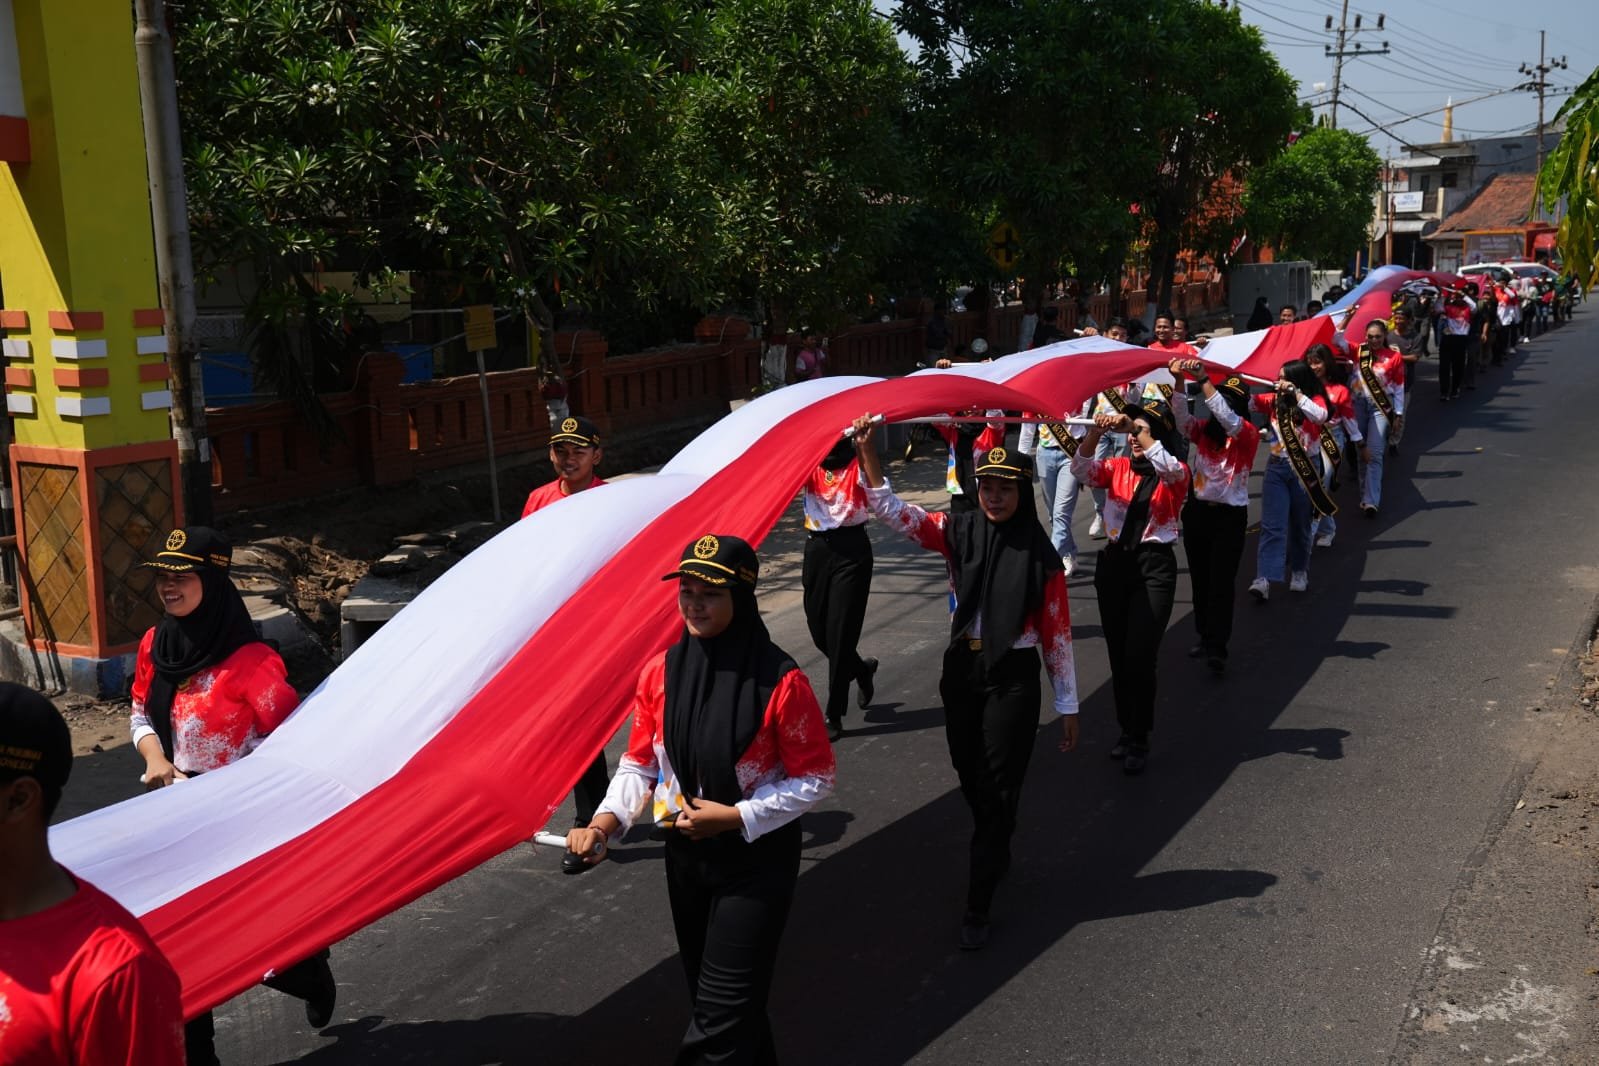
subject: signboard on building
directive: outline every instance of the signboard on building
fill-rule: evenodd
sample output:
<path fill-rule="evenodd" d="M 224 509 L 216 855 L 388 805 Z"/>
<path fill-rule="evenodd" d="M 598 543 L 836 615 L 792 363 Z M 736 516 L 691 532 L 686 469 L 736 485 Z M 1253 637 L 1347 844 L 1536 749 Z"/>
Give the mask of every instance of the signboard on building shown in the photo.
<path fill-rule="evenodd" d="M 474 352 L 495 349 L 497 341 L 494 309 L 492 305 L 471 305 L 464 308 L 466 350 Z"/>
<path fill-rule="evenodd" d="M 1488 262 L 1500 262 L 1523 259 L 1526 255 L 1524 230 L 1512 230 L 1467 231 L 1463 236 L 1461 265 L 1471 265 Z"/>
<path fill-rule="evenodd" d="M 1393 213 L 1414 213 L 1423 211 L 1425 204 L 1425 193 L 1418 191 L 1410 191 L 1391 194 L 1392 209 Z"/>

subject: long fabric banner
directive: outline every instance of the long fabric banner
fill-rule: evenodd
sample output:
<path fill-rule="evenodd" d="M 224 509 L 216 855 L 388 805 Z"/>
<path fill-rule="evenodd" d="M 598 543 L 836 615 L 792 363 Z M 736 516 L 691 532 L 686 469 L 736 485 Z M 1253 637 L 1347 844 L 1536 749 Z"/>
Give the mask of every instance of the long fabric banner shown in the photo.
<path fill-rule="evenodd" d="M 183 977 L 185 1011 L 198 1014 L 525 840 L 545 823 L 584 769 L 622 724 L 639 669 L 679 632 L 672 585 L 658 580 L 676 564 L 683 545 L 709 530 L 761 542 L 844 426 L 868 410 L 894 420 L 971 406 L 1066 413 L 1103 388 L 1142 377 L 1165 365 L 1164 354 L 1086 337 L 982 364 L 894 379 L 826 378 L 785 388 L 755 400 L 707 430 L 654 476 L 621 480 L 539 511 L 474 551 L 359 648 L 249 757 L 213 773 L 75 819 L 52 829 L 52 847 L 62 864 L 105 890 L 141 918 Z M 1304 323 L 1216 341 L 1206 361 L 1273 379 L 1282 360 L 1299 355 L 1315 328 Z"/>

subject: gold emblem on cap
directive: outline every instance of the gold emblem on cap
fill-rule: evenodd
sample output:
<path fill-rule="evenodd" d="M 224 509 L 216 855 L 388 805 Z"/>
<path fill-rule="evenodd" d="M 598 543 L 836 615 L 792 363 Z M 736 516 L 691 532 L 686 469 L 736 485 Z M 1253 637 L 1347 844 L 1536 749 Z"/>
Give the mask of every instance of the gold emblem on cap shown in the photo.
<path fill-rule="evenodd" d="M 1228 387 L 1235 389 L 1242 388 L 1243 384 L 1242 380 L 1238 377 L 1235 376 L 1227 378 L 1224 384 Z"/>
<path fill-rule="evenodd" d="M 561 424 L 561 432 L 566 433 L 572 433 L 576 432 L 578 428 L 578 424 L 575 418 L 567 418 Z"/>
<path fill-rule="evenodd" d="M 706 535 L 699 539 L 694 546 L 693 553 L 696 558 L 706 560 L 715 556 L 719 550 L 719 540 L 713 535 Z"/>
<path fill-rule="evenodd" d="M 1003 464 L 1007 461 L 1008 455 L 1005 448 L 997 447 L 990 450 L 987 456 L 988 463 L 996 465 Z"/>
<path fill-rule="evenodd" d="M 166 551 L 178 551 L 184 547 L 186 543 L 186 534 L 182 529 L 172 531 L 166 541 L 165 545 Z"/>

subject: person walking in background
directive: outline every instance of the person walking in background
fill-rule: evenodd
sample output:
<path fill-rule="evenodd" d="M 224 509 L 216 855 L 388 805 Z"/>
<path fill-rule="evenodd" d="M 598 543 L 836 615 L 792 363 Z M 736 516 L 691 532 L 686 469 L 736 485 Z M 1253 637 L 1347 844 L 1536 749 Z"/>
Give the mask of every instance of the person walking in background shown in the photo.
<path fill-rule="evenodd" d="M 1216 385 L 1199 359 L 1173 360 L 1168 369 L 1179 382 L 1184 374 L 1198 383 L 1208 419 L 1194 419 L 1182 403 L 1172 407 L 1178 428 L 1193 444 L 1191 464 L 1192 487 L 1182 512 L 1182 531 L 1191 581 L 1194 620 L 1199 639 L 1189 657 L 1204 658 L 1211 671 L 1221 673 L 1225 668 L 1233 622 L 1236 579 L 1244 548 L 1248 519 L 1249 479 L 1260 443 L 1260 432 L 1250 420 L 1249 390 L 1242 378 L 1231 375 Z"/>
<path fill-rule="evenodd" d="M 1268 328 L 1273 324 L 1273 320 L 1267 296 L 1258 296 L 1246 324 L 1246 331 L 1255 331 Z"/>
<path fill-rule="evenodd" d="M 978 950 L 988 943 L 993 899 L 1011 864 L 1011 845 L 1024 778 L 1035 739 L 1041 691 L 1039 676 L 1040 658 L 1052 682 L 1055 713 L 1062 718 L 1061 751 L 1076 747 L 1078 706 L 1066 582 L 1055 548 L 1038 522 L 1031 485 L 1032 460 L 1001 447 L 992 448 L 974 471 L 979 511 L 956 514 L 930 513 L 898 497 L 886 481 L 871 438 L 875 426 L 868 415 L 854 423 L 871 509 L 886 525 L 946 560 L 954 603 L 940 681 L 948 751 L 974 822 L 969 852 L 967 900 L 958 943 L 963 950 Z"/>
<path fill-rule="evenodd" d="M 1407 369 L 1401 352 L 1389 346 L 1389 331 L 1380 319 L 1367 324 L 1365 343 L 1358 349 L 1356 371 L 1352 379 L 1353 399 L 1358 427 L 1364 440 L 1360 453 L 1360 508 L 1367 518 L 1375 518 L 1380 508 L 1386 445 L 1392 427 L 1403 417 Z"/>
<path fill-rule="evenodd" d="M 1179 533 L 1179 520 L 1189 482 L 1189 471 L 1174 453 L 1175 419 L 1168 405 L 1156 400 L 1120 413 L 1097 416 L 1072 464 L 1079 481 L 1107 489 L 1106 521 L 1109 540 L 1097 559 L 1094 582 L 1110 665 L 1115 705 L 1121 736 L 1109 752 L 1128 775 L 1141 774 L 1147 763 L 1154 720 L 1158 654 L 1174 601 L 1177 567 L 1173 548 Z M 1092 445 L 1108 429 L 1129 434 L 1131 456 L 1092 460 Z"/>
<path fill-rule="evenodd" d="M 1081 484 L 1071 470 L 1070 463 L 1086 430 L 1081 427 L 1029 422 L 1020 430 L 1018 450 L 1032 457 L 1037 468 L 1049 521 L 1051 540 L 1060 555 L 1066 578 L 1072 577 L 1076 570 L 1078 552 L 1072 525 Z M 1094 402 L 1089 399 L 1073 417 L 1086 418 Z"/>
<path fill-rule="evenodd" d="M 1064 339 L 1064 335 L 1058 326 L 1059 308 L 1053 304 L 1042 308 L 1039 314 L 1039 322 L 1031 339 L 1029 348 L 1040 348 Z"/>
<path fill-rule="evenodd" d="M 1440 401 L 1447 402 L 1458 397 L 1463 386 L 1465 360 L 1476 302 L 1459 290 L 1450 290 L 1442 308 L 1443 333 L 1440 343 L 1440 367 L 1439 371 Z"/>
<path fill-rule="evenodd" d="M 805 381 L 826 376 L 827 353 L 819 335 L 813 332 L 807 332 L 803 338 L 801 346 L 796 354 L 794 366 L 795 382 Z"/>
<path fill-rule="evenodd" d="M 878 659 L 860 657 L 858 649 L 870 593 L 874 559 L 866 527 L 870 512 L 860 474 L 860 460 L 852 441 L 840 438 L 811 474 L 803 490 L 804 525 L 806 532 L 802 577 L 804 611 L 813 643 L 828 659 L 829 678 L 825 711 L 830 741 L 841 737 L 851 683 L 858 686 L 858 706 L 864 710 L 872 702 Z"/>
<path fill-rule="evenodd" d="M 1285 565 L 1289 572 L 1289 589 L 1295 593 L 1307 591 L 1313 513 L 1330 513 L 1334 506 L 1327 498 L 1314 457 L 1319 446 L 1319 427 L 1328 420 L 1330 408 L 1321 382 L 1304 358 L 1283 364 L 1274 392 L 1254 397 L 1256 408 L 1268 416 L 1267 441 L 1271 451 L 1261 489 L 1261 524 L 1257 558 L 1257 574 L 1248 590 L 1260 603 L 1268 600 L 1271 583 L 1283 580 Z"/>
<path fill-rule="evenodd" d="M 934 302 L 934 311 L 924 327 L 924 361 L 930 366 L 936 365 L 941 360 L 949 358 L 952 333 L 949 323 L 945 316 L 945 302 L 941 299 Z"/>

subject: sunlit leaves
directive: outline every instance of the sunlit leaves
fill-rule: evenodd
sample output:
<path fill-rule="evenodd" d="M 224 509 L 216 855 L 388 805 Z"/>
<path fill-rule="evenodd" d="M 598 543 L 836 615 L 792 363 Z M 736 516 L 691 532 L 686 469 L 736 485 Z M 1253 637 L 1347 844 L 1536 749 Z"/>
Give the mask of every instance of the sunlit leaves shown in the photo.
<path fill-rule="evenodd" d="M 1557 246 L 1565 270 L 1577 276 L 1589 290 L 1599 281 L 1599 69 L 1593 71 L 1562 107 L 1556 118 L 1565 122 L 1565 133 L 1546 160 L 1538 178 L 1538 192 L 1547 211 L 1558 211 L 1563 199 L 1565 212 L 1559 223 Z"/>

